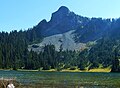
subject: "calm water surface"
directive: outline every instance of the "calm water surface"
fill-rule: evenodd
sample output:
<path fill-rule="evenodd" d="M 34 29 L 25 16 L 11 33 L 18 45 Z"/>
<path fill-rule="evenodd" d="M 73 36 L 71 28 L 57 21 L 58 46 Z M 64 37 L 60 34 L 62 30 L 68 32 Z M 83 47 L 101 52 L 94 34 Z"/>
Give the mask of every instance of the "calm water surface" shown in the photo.
<path fill-rule="evenodd" d="M 16 71 L 0 71 L 0 77 L 7 78 L 16 78 L 18 82 L 23 83 L 21 84 L 27 85 L 31 84 L 40 85 L 38 84 L 51 88 L 59 88 L 57 87 L 62 88 L 62 87 L 65 88 L 120 88 L 120 73 L 96 73 L 80 72 L 82 73 L 78 72 L 73 72 L 75 73 L 67 72 L 32 72 Z"/>

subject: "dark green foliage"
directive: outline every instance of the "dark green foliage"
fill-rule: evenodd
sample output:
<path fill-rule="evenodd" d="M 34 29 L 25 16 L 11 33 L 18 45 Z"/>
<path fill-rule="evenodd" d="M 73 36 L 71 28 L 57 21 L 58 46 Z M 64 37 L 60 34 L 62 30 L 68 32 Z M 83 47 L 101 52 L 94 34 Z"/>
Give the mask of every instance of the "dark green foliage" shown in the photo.
<path fill-rule="evenodd" d="M 69 70 L 75 70 L 77 68 L 73 66 L 69 68 L 71 69 Z"/>
<path fill-rule="evenodd" d="M 85 70 L 85 67 L 87 67 L 89 61 L 87 57 L 88 55 L 88 50 L 87 49 L 83 50 L 82 52 L 80 52 L 78 60 L 79 62 L 78 61 L 78 66 L 80 69 L 81 70 Z"/>
<path fill-rule="evenodd" d="M 119 61 L 117 55 L 118 57 L 117 49 L 115 49 L 115 58 L 113 59 L 111 72 L 120 72 L 120 70 Z"/>
<path fill-rule="evenodd" d="M 116 58 L 113 60 L 112 68 L 111 72 L 120 72 L 119 60 Z"/>
<path fill-rule="evenodd" d="M 28 61 L 31 59 L 28 59 L 29 55 L 28 49 L 26 48 L 28 48 L 28 44 L 32 42 L 34 42 L 33 37 L 36 41 L 35 37 L 31 36 L 30 32 L 31 33 L 33 33 L 33 30 L 23 31 L 22 30 L 18 32 L 16 31 L 17 30 L 13 31 L 9 33 L 5 32 L 1 32 L 0 35 L 0 68 L 5 69 L 9 69 L 13 68 L 15 70 L 25 66 L 28 65 Z M 34 34 L 34 36 L 38 36 L 36 35 Z M 41 37 L 38 38 L 41 39 Z M 33 40 L 30 40 L 31 39 Z"/>
<path fill-rule="evenodd" d="M 36 45 L 32 45 L 33 48 L 37 48 L 40 47 Z"/>

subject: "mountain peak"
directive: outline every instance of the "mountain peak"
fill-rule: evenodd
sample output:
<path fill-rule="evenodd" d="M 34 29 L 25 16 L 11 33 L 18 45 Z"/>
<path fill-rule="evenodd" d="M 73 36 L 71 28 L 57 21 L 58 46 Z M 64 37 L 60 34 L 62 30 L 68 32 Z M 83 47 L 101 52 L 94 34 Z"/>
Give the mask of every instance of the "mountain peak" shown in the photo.
<path fill-rule="evenodd" d="M 61 6 L 58 10 L 58 12 L 67 13 L 65 14 L 69 13 L 69 9 L 65 6 Z"/>
<path fill-rule="evenodd" d="M 52 13 L 51 21 L 56 23 L 56 21 L 60 21 L 63 20 L 67 15 L 68 17 L 69 12 L 70 13 L 69 9 L 65 6 L 61 6 L 56 12 Z"/>

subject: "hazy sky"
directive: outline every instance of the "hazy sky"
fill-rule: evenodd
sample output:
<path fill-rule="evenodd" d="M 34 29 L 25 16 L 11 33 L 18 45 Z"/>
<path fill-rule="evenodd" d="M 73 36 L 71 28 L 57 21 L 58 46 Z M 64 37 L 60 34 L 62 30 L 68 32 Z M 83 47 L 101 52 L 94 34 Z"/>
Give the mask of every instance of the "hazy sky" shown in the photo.
<path fill-rule="evenodd" d="M 49 21 L 52 13 L 56 11 L 60 6 L 67 6 L 69 9 L 77 14 L 84 16 L 91 17 L 95 17 L 112 18 L 116 18 L 120 17 L 120 0 L 0 0 L 0 31 L 7 31 L 24 29 L 31 28 L 36 25 L 43 19 L 47 19 L 47 21 Z"/>

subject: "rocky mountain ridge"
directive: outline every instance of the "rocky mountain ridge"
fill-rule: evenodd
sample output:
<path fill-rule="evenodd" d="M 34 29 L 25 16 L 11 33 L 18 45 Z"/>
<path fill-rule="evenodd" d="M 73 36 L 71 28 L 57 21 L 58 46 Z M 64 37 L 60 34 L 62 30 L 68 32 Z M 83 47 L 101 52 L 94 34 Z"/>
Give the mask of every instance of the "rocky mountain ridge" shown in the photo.
<path fill-rule="evenodd" d="M 29 50 L 31 50 L 31 49 L 35 51 L 41 50 L 42 46 L 49 44 L 51 44 L 55 45 L 58 51 L 61 45 L 64 49 L 65 50 L 80 50 L 82 48 L 88 47 L 85 45 L 89 42 L 93 42 L 100 39 L 104 36 L 108 35 L 111 30 L 110 30 L 112 25 L 114 25 L 116 21 L 114 20 L 111 21 L 111 19 L 94 18 L 90 18 L 77 15 L 73 12 L 70 11 L 67 7 L 63 6 L 61 6 L 56 12 L 52 13 L 52 15 L 51 20 L 47 22 L 45 19 L 40 22 L 36 27 L 36 30 L 39 30 L 41 35 L 44 37 L 43 41 L 40 43 L 35 44 L 38 45 L 38 48 L 35 48 L 31 47 L 32 45 L 29 46 Z M 61 39 L 62 39 L 62 42 L 58 41 Z M 114 29 L 117 26 L 113 26 Z"/>

